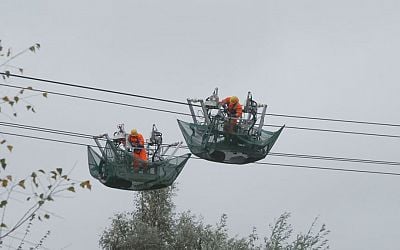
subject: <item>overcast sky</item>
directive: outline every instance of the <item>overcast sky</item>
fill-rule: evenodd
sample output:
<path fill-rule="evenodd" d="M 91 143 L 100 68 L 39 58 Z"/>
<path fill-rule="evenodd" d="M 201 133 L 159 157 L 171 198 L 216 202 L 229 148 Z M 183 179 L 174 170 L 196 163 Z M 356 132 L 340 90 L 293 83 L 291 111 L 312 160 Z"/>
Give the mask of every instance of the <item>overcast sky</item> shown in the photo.
<path fill-rule="evenodd" d="M 181 101 L 189 97 L 202 98 L 209 96 L 215 87 L 219 87 L 220 96 L 237 95 L 242 101 L 250 90 L 255 99 L 268 105 L 268 113 L 324 117 L 400 124 L 399 113 L 400 3 L 394 0 L 278 1 L 193 0 L 106 1 L 27 1 L 1 0 L 0 37 L 4 46 L 10 45 L 17 52 L 37 42 L 42 46 L 37 54 L 24 54 L 13 63 L 23 67 L 26 75 Z M 191 159 L 177 179 L 179 191 L 175 200 L 179 211 L 189 210 L 203 216 L 206 222 L 214 224 L 226 212 L 231 235 L 247 236 L 255 225 L 262 236 L 266 234 L 268 224 L 285 211 L 291 212 L 294 229 L 305 231 L 316 216 L 331 230 L 329 237 L 331 249 L 394 249 L 400 244 L 400 199 L 398 194 L 400 177 L 379 175 L 290 168 L 254 164 L 235 166 Z M 34 169 L 73 168 L 72 176 L 76 179 L 90 179 L 94 190 L 79 192 L 74 198 L 61 200 L 49 210 L 59 215 L 48 224 L 53 232 L 45 245 L 51 249 L 98 249 L 99 236 L 115 212 L 131 211 L 133 192 L 111 189 L 102 185 L 88 174 L 86 147 L 6 136 L 15 146 L 14 153 L 7 155 L 16 175 L 24 176 Z M 113 133 L 118 123 L 124 123 L 127 129 L 136 128 L 148 137 L 153 123 L 163 132 L 166 143 L 183 140 L 175 119 L 190 121 L 188 117 L 49 95 L 49 99 L 37 98 L 28 99 L 36 106 L 37 114 L 22 112 L 16 120 L 3 116 L 0 120 L 90 134 Z M 272 150 L 276 152 L 399 161 L 399 139 L 368 136 L 285 129 Z M 184 106 L 60 87 L 26 80 L 10 79 L 9 83 L 183 112 L 189 112 Z M 399 135 L 399 128 L 301 120 L 267 116 L 266 123 L 278 125 L 298 126 Z M 399 172 L 398 168 L 380 165 L 305 160 L 268 156 L 263 162 L 298 164 L 327 167 Z M 35 135 L 91 143 L 87 141 L 45 134 L 31 133 Z M 30 133 L 16 129 L 1 128 L 2 132 Z M 16 91 L 2 87 L 1 94 L 11 94 Z"/>

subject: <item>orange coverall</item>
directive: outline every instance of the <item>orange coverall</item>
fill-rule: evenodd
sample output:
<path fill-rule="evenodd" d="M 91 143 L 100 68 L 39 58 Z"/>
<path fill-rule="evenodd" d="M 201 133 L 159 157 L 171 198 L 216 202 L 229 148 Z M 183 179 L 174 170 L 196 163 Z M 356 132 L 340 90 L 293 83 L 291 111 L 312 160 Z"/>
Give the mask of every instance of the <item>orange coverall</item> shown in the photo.
<path fill-rule="evenodd" d="M 239 102 L 235 103 L 231 103 L 230 101 L 231 97 L 228 97 L 222 100 L 222 104 L 227 104 L 228 106 L 228 115 L 231 117 L 240 118 L 242 115 L 243 110 L 242 106 Z"/>
<path fill-rule="evenodd" d="M 225 128 L 228 132 L 232 133 L 234 129 L 237 124 L 237 119 L 233 119 L 236 118 L 241 118 L 243 110 L 242 106 L 239 102 L 233 103 L 230 101 L 231 97 L 226 97 L 228 98 L 223 99 L 221 103 L 223 104 L 227 104 L 228 106 L 228 117 L 230 117 L 231 118 L 229 124 L 226 124 Z"/>
<path fill-rule="evenodd" d="M 133 152 L 133 156 L 134 158 L 138 158 L 144 161 L 147 161 L 147 153 L 144 147 L 144 139 L 142 135 L 142 134 L 139 133 L 135 136 L 131 135 L 129 136 L 129 140 L 133 147 L 135 147 L 134 151 Z M 134 164 L 134 168 L 138 168 L 139 166 L 137 165 L 139 164 Z M 135 161 L 133 162 L 135 163 Z"/>

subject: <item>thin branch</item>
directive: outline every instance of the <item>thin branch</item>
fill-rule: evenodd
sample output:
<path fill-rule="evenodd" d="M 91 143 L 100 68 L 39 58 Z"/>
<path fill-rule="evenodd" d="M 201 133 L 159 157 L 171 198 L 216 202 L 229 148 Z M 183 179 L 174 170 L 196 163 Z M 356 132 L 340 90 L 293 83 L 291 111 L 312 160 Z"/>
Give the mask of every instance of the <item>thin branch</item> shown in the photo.
<path fill-rule="evenodd" d="M 23 50 L 11 57 L 7 60 L 1 64 L 0 63 L 0 67 L 4 66 L 9 62 L 17 57 L 21 55 L 29 50 L 29 48 L 28 48 L 24 50 Z"/>

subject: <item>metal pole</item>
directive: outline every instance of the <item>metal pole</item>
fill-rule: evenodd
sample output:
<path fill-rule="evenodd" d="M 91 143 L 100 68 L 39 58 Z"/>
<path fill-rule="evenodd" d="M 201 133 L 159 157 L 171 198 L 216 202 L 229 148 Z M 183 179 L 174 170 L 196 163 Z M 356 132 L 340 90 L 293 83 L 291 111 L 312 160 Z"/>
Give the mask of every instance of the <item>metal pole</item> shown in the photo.
<path fill-rule="evenodd" d="M 200 103 L 202 108 L 205 120 L 207 125 L 210 125 L 210 120 L 208 116 L 207 108 L 206 108 L 203 100 L 199 100 Z"/>
<path fill-rule="evenodd" d="M 191 113 L 194 124 L 198 125 L 196 124 L 198 124 L 197 121 L 195 113 L 192 105 L 192 101 L 191 99 L 187 99 L 188 105 L 189 103 L 189 108 Z"/>
<path fill-rule="evenodd" d="M 261 116 L 260 122 L 258 127 L 257 134 L 259 136 L 261 135 L 261 131 L 264 124 L 264 120 L 266 112 L 267 106 L 268 105 L 264 105 L 263 108 L 263 110 Z"/>

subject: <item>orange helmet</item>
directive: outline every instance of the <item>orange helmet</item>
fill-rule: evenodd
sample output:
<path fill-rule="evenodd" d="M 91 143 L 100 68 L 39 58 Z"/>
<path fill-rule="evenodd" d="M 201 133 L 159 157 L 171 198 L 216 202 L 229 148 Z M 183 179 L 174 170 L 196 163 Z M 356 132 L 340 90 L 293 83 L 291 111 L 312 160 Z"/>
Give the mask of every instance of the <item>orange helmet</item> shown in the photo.
<path fill-rule="evenodd" d="M 235 104 L 239 102 L 239 98 L 237 96 L 233 96 L 231 97 L 230 98 L 230 102 Z"/>
<path fill-rule="evenodd" d="M 131 135 L 133 136 L 137 136 L 138 135 L 137 128 L 136 130 L 135 128 L 131 130 Z"/>

